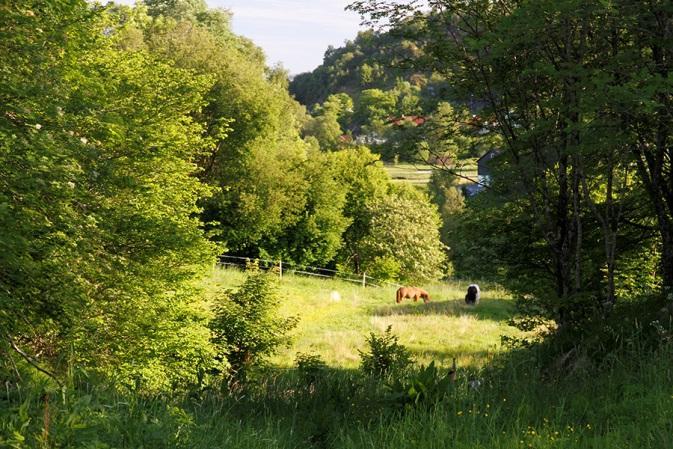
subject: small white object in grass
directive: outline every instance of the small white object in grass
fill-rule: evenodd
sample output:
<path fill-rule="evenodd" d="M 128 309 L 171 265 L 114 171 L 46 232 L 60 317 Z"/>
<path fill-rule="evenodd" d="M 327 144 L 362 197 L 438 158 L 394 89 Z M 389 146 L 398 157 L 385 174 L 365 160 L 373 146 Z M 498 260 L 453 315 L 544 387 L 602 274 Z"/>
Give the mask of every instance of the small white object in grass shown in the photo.
<path fill-rule="evenodd" d="M 341 300 L 341 296 L 339 292 L 335 290 L 334 290 L 330 292 L 330 300 L 336 302 Z"/>
<path fill-rule="evenodd" d="M 481 381 L 478 379 L 473 379 L 475 378 L 468 380 L 468 387 L 472 390 L 478 390 L 481 385 Z"/>

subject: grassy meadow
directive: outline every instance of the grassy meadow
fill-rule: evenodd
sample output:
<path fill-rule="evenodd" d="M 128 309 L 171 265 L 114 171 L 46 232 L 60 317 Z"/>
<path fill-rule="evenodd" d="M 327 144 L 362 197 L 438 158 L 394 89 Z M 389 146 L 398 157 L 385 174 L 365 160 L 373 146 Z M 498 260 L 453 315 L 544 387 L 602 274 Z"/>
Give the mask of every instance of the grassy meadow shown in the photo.
<path fill-rule="evenodd" d="M 282 315 L 299 317 L 299 323 L 293 334 L 293 344 L 271 359 L 272 364 L 281 367 L 292 367 L 297 353 L 319 354 L 330 367 L 353 369 L 360 364 L 359 350 L 365 350 L 365 337 L 371 332 L 381 334 L 390 325 L 394 334 L 399 336 L 400 343 L 409 348 L 418 363 L 427 364 L 434 359 L 439 365 L 448 366 L 455 357 L 459 366 L 482 367 L 493 354 L 500 352 L 500 336 L 522 336 L 521 332 L 505 323 L 513 312 L 513 302 L 501 288 L 482 285 L 482 300 L 477 308 L 468 306 L 463 301 L 468 282 L 448 282 L 424 285 L 432 300 L 427 304 L 406 300 L 399 304 L 395 303 L 396 286 L 376 287 L 363 287 L 358 284 L 335 279 L 321 279 L 290 275 L 284 275 L 281 284 L 282 305 L 280 311 Z M 209 294 L 213 294 L 219 289 L 241 284 L 245 274 L 235 269 L 215 269 L 208 286 Z M 340 300 L 332 300 L 332 292 L 337 292 Z"/>
<path fill-rule="evenodd" d="M 421 187 L 425 187 L 429 181 L 432 173 L 432 166 L 423 164 L 399 163 L 397 164 L 385 164 L 384 167 L 386 171 L 391 178 L 393 182 L 400 183 L 409 183 L 415 186 Z M 465 176 L 475 179 L 477 178 L 477 169 L 476 164 L 468 164 L 456 170 Z M 461 185 L 470 182 L 462 177 L 455 180 L 456 185 Z"/>
<path fill-rule="evenodd" d="M 513 312 L 512 301 L 504 291 L 484 285 L 482 301 L 475 309 L 462 305 L 463 283 L 427 284 L 432 303 L 394 303 L 394 287 L 373 288 L 337 281 L 286 275 L 282 280 L 282 314 L 300 317 L 291 345 L 270 359 L 270 366 L 253 376 L 247 388 L 230 390 L 224 384 L 173 395 L 123 391 L 74 372 L 67 391 L 61 392 L 43 376 L 25 366 L 18 366 L 29 388 L 10 390 L 0 398 L 0 447 L 15 448 L 353 449 L 394 448 L 441 449 L 558 449 L 673 448 L 673 346 L 670 342 L 655 349 L 642 342 L 636 333 L 618 340 L 619 347 L 592 359 L 577 358 L 572 364 L 540 365 L 544 346 L 506 351 L 499 345 L 500 335 L 521 336 L 505 322 Z M 455 356 L 458 361 L 458 377 L 442 395 L 432 388 L 436 378 L 424 381 L 428 394 L 421 402 L 399 402 L 409 391 L 391 389 L 395 379 L 370 377 L 360 372 L 358 350 L 367 351 L 364 337 L 370 332 L 381 333 L 388 325 L 421 364 L 434 360 L 445 368 Z M 216 269 L 206 283 L 204 300 L 211 303 L 220 288 L 235 288 L 243 282 L 245 274 L 241 271 Z M 295 366 L 296 353 L 318 354 L 328 365 L 314 371 L 300 371 Z M 339 292 L 340 301 L 332 300 L 333 291 Z M 420 378 L 416 367 L 410 376 Z"/>

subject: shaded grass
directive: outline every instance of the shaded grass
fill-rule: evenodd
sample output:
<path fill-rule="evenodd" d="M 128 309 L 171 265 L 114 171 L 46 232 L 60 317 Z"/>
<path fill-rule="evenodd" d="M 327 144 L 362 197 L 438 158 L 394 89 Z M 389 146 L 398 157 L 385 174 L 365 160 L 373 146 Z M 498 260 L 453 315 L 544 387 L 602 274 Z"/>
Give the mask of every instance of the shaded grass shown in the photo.
<path fill-rule="evenodd" d="M 379 426 L 342 432 L 335 447 L 351 449 L 377 447 L 440 448 L 446 447 L 465 448 L 640 448 L 666 449 L 671 447 L 670 435 L 673 430 L 673 384 L 671 378 L 673 348 L 669 345 L 654 352 L 623 360 L 612 367 L 570 376 L 556 382 L 540 380 L 540 373 L 529 356 L 508 358 L 509 365 L 493 373 L 502 376 L 489 379 L 489 383 L 477 391 L 457 390 L 452 399 L 428 410 L 414 410 L 401 415 L 396 420 L 381 421 Z"/>
<path fill-rule="evenodd" d="M 475 391 L 467 387 L 467 373 L 462 371 L 445 401 L 409 409 L 399 408 L 383 400 L 378 384 L 352 370 L 327 369 L 315 384 L 303 383 L 293 370 L 274 371 L 262 375 L 245 395 L 228 396 L 212 391 L 190 396 L 153 396 L 115 393 L 101 386 L 92 386 L 93 379 L 67 394 L 63 403 L 53 391 L 49 435 L 44 439 L 44 386 L 37 382 L 7 396 L 0 392 L 0 447 L 137 448 L 216 448 L 239 449 L 276 448 L 280 449 L 311 448 L 356 449 L 393 447 L 427 449 L 451 448 L 552 449 L 588 448 L 605 449 L 619 448 L 668 449 L 673 429 L 673 346 L 666 345 L 655 351 L 628 353 L 618 361 L 597 369 L 567 376 L 557 381 L 544 380 L 531 352 L 523 352 L 494 358 L 495 367 L 482 375 L 483 385 Z"/>

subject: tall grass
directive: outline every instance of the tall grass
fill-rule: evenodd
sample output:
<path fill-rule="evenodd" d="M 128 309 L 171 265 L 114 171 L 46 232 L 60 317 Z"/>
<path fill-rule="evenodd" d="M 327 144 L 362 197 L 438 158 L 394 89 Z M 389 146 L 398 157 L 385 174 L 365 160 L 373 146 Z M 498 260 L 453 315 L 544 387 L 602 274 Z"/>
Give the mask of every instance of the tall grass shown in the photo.
<path fill-rule="evenodd" d="M 390 289 L 369 289 L 337 282 L 288 277 L 283 280 L 285 296 L 284 312 L 300 316 L 304 326 L 298 329 L 295 344 L 273 360 L 281 362 L 255 374 L 245 389 L 230 392 L 217 384 L 195 391 L 148 396 L 140 392 L 121 392 L 114 386 L 77 372 L 68 380 L 69 388 L 64 394 L 28 366 L 17 364 L 23 382 L 5 372 L 0 399 L 0 448 L 225 448 L 229 449 L 304 448 L 360 449 L 371 448 L 555 448 L 641 448 L 664 449 L 673 447 L 673 344 L 670 340 L 656 346 L 643 336 L 647 329 L 639 324 L 631 335 L 626 332 L 601 357 L 575 357 L 571 363 L 557 363 L 552 342 L 509 352 L 494 347 L 512 309 L 504 292 L 486 288 L 482 304 L 474 310 L 460 305 L 461 285 L 429 285 L 435 303 L 395 305 Z M 357 369 L 358 361 L 350 359 L 353 350 L 366 350 L 363 333 L 378 329 L 390 321 L 402 344 L 412 347 L 420 360 L 457 355 L 460 360 L 457 379 L 441 399 L 403 406 L 388 389 L 393 379 L 367 376 Z M 296 353 L 313 351 L 330 363 L 319 367 L 309 376 L 292 366 Z M 234 287 L 243 280 L 241 272 L 217 271 L 209 287 L 210 295 L 224 285 Z M 347 342 L 320 343 L 331 332 L 338 332 Z M 333 303 L 324 293 L 339 290 L 343 300 Z M 451 343 L 472 338 L 476 343 Z"/>

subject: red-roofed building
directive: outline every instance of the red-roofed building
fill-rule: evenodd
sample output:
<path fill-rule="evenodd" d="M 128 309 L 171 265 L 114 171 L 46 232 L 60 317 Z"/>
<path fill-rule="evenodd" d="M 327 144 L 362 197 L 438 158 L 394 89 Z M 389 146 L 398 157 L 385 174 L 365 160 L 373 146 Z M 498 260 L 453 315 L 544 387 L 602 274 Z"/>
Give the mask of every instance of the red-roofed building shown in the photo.
<path fill-rule="evenodd" d="M 413 124 L 416 126 L 421 126 L 427 121 L 427 117 L 413 115 L 409 116 L 402 115 L 401 117 L 394 118 L 390 118 L 388 122 L 390 124 L 398 126 L 402 126 L 406 124 Z"/>

